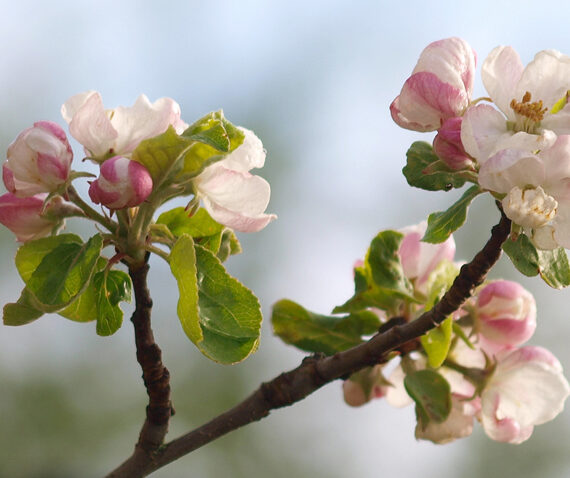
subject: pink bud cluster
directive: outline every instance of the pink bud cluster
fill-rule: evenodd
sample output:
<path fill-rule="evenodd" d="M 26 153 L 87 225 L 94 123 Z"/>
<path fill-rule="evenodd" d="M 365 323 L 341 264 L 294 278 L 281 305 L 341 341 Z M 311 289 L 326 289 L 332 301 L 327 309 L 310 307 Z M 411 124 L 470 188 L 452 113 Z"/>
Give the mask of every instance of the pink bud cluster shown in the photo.
<path fill-rule="evenodd" d="M 452 407 L 448 418 L 442 423 L 418 424 L 415 437 L 441 443 L 471 435 L 475 418 L 480 421 L 487 435 L 494 440 L 511 443 L 521 443 L 529 438 L 535 425 L 551 420 L 562 410 L 564 402 L 570 393 L 570 387 L 562 372 L 561 363 L 547 350 L 539 347 L 524 345 L 532 336 L 536 327 L 536 304 L 533 296 L 518 283 L 504 280 L 496 280 L 483 285 L 474 296 L 454 317 L 472 345 L 468 347 L 460 338 L 456 339 L 447 360 L 437 371 L 450 383 Z M 400 407 L 413 403 L 403 386 L 406 373 L 428 367 L 425 352 L 421 349 L 402 357 L 401 362 L 386 379 L 383 373 L 384 364 L 356 373 L 345 382 L 343 388 L 345 400 L 350 406 L 360 406 L 374 398 L 384 397 L 393 406 Z M 403 272 L 421 297 L 429 293 L 430 276 L 443 261 L 452 261 L 455 249 L 452 237 L 442 244 L 433 245 L 421 242 L 425 224 L 403 228 L 404 235 L 399 251 Z M 414 314 L 420 314 L 424 309 L 419 305 Z"/>
<path fill-rule="evenodd" d="M 189 126 L 181 119 L 180 106 L 171 98 L 162 98 L 152 103 L 142 94 L 131 107 L 104 108 L 99 92 L 89 91 L 74 96 L 67 100 L 61 109 L 62 116 L 68 124 L 71 135 L 82 145 L 88 158 L 100 166 L 98 177 L 89 182 L 89 196 L 94 203 L 106 207 L 112 211 L 139 206 L 145 202 L 153 191 L 153 178 L 144 165 L 132 159 L 132 153 L 142 141 L 162 134 L 171 126 L 179 135 Z M 48 219 L 43 201 L 49 196 L 67 197 L 72 179 L 90 174 L 71 172 L 73 153 L 65 132 L 58 124 L 48 121 L 40 121 L 23 131 L 8 148 L 6 161 L 3 166 L 3 181 L 10 194 L 3 196 L 0 222 L 15 232 L 20 242 L 47 235 L 61 219 L 54 216 L 55 211 Z M 237 230 L 247 232 L 259 231 L 277 216 L 264 213 L 269 201 L 270 189 L 267 181 L 250 173 L 250 169 L 263 167 L 266 153 L 260 140 L 252 131 L 240 128 L 245 137 L 242 145 L 224 158 L 208 167 L 193 180 L 193 192 L 216 221 Z M 59 212 L 72 210 L 60 207 Z"/>

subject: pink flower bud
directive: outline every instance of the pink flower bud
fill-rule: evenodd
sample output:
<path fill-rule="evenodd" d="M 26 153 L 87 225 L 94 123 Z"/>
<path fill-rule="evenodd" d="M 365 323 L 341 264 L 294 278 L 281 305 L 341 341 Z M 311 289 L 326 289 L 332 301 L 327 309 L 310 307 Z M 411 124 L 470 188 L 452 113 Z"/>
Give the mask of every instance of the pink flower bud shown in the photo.
<path fill-rule="evenodd" d="M 390 107 L 393 120 L 401 127 L 417 131 L 433 131 L 439 128 L 446 119 L 461 115 L 469 103 L 473 87 L 473 80 L 475 72 L 476 58 L 475 51 L 463 40 L 456 37 L 433 42 L 424 49 L 412 74 L 405 83 L 400 94 L 393 102 Z"/>
<path fill-rule="evenodd" d="M 148 197 L 152 190 L 153 184 L 152 179 L 147 169 L 141 164 L 121 156 L 116 156 L 107 160 L 101 165 L 99 178 L 90 184 L 89 195 L 94 203 L 101 204 L 111 209 L 119 209 L 136 206 L 140 204 Z"/>
<path fill-rule="evenodd" d="M 479 293 L 476 302 L 476 327 L 478 332 L 489 341 L 506 346 L 520 345 L 528 340 L 534 332 L 536 327 L 536 304 L 533 296 L 518 283 L 504 280 L 498 280 L 485 285 Z"/>
<path fill-rule="evenodd" d="M 473 164 L 472 159 L 468 156 L 463 147 L 461 140 L 461 131 L 462 117 L 454 117 L 446 120 L 438 131 L 437 135 L 434 139 L 433 144 L 434 151 L 443 162 L 452 169 L 457 170 L 468 168 Z"/>
<path fill-rule="evenodd" d="M 6 161 L 3 166 L 3 178 L 6 188 L 12 193 L 22 197 L 32 196 L 38 193 L 56 191 L 61 185 L 65 183 L 68 177 L 73 156 L 72 151 L 64 131 L 57 124 L 47 121 L 34 122 L 34 126 L 23 131 L 8 148 Z"/>
<path fill-rule="evenodd" d="M 399 252 L 404 274 L 409 280 L 415 280 L 415 287 L 420 291 L 425 292 L 425 287 L 430 273 L 439 265 L 442 260 L 446 259 L 451 261 L 455 253 L 455 243 L 452 235 L 444 242 L 440 244 L 433 244 L 420 242 L 427 228 L 427 222 L 424 221 L 417 225 L 405 227 L 399 231 L 405 235 L 400 245 Z"/>
<path fill-rule="evenodd" d="M 540 347 L 526 346 L 500 356 L 495 370 L 481 394 L 481 423 L 487 435 L 493 440 L 517 444 L 526 440 L 531 436 L 534 426 L 550 421 L 563 410 L 564 402 L 570 393 L 570 387 L 563 373 L 560 363 L 549 351 Z"/>
<path fill-rule="evenodd" d="M 25 242 L 45 236 L 50 233 L 58 221 L 49 220 L 41 216 L 44 205 L 44 201 L 47 196 L 46 194 L 40 194 L 28 197 L 18 197 L 11 193 L 6 193 L 0 197 L 0 222 L 9 229 L 16 235 L 18 241 Z"/>

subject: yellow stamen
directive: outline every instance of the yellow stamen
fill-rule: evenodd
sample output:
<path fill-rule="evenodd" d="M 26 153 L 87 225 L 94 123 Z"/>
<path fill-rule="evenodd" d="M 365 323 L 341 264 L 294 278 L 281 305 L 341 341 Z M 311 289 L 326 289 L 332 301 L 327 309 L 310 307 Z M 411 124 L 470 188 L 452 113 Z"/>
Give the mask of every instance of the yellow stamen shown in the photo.
<path fill-rule="evenodd" d="M 527 118 L 534 122 L 538 123 L 543 120 L 544 116 L 548 109 L 549 108 L 544 107 L 542 100 L 536 101 L 531 103 L 531 93 L 527 91 L 524 95 L 521 102 L 518 102 L 514 99 L 511 101 L 510 106 L 516 114 Z"/>

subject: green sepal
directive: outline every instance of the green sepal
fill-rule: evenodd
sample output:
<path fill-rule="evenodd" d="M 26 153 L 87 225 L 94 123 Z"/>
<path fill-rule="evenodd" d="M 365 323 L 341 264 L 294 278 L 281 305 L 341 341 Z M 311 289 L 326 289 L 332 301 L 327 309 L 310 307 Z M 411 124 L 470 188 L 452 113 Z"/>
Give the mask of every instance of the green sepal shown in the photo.
<path fill-rule="evenodd" d="M 537 249 L 529 238 L 523 234 L 519 234 L 516 240 L 506 240 L 502 247 L 511 260 L 514 266 L 523 274 L 530 277 L 540 274 L 541 278 L 551 287 L 557 289 L 561 289 L 570 285 L 570 267 L 565 249 L 561 248 L 550 250 L 545 250 Z"/>
<path fill-rule="evenodd" d="M 310 352 L 323 353 L 329 355 L 355 346 L 363 342 L 363 336 L 371 335 L 377 331 L 381 324 L 378 315 L 370 311 L 362 311 L 342 316 L 327 316 L 313 313 L 292 301 L 283 299 L 277 302 L 273 307 L 271 320 L 273 325 L 274 333 L 287 343 L 293 345 L 302 350 Z"/>
<path fill-rule="evenodd" d="M 413 289 L 409 281 L 404 275 L 398 252 L 400 244 L 403 238 L 403 234 L 396 231 L 387 230 L 381 232 L 373 239 L 365 257 L 364 264 L 354 268 L 355 294 L 348 301 L 334 309 L 332 313 L 355 312 L 370 307 L 376 307 L 396 313 L 399 305 L 404 301 L 411 302 L 418 302 L 413 296 Z"/>
<path fill-rule="evenodd" d="M 435 191 L 442 190 L 446 191 L 463 186 L 466 181 L 466 172 L 453 170 L 443 163 L 434 152 L 432 147 L 428 142 L 419 141 L 413 143 L 406 153 L 407 159 L 407 163 L 402 171 L 408 183 L 412 186 L 426 190 Z"/>
<path fill-rule="evenodd" d="M 432 370 L 424 369 L 407 374 L 404 380 L 404 385 L 408 394 L 414 401 L 416 405 L 416 412 L 419 426 L 425 429 L 429 422 L 441 423 L 445 421 L 449 415 L 452 406 L 451 399 L 451 391 L 449 383 L 438 373 Z"/>
<path fill-rule="evenodd" d="M 36 306 L 44 312 L 55 312 L 67 306 L 81 294 L 91 279 L 101 252 L 103 241 L 101 234 L 97 234 L 83 244 L 78 244 L 74 242 L 61 243 L 45 255 L 27 281 L 27 288 L 33 296 Z"/>
<path fill-rule="evenodd" d="M 230 229 L 225 229 L 222 234 L 219 247 L 216 255 L 221 262 L 225 262 L 231 255 L 240 254 L 242 251 L 241 245 L 237 237 L 234 232 Z"/>
<path fill-rule="evenodd" d="M 252 292 L 228 274 L 219 259 L 209 250 L 195 243 L 189 235 L 183 234 L 172 248 L 169 260 L 171 269 L 178 283 L 180 294 L 177 310 L 183 329 L 192 342 L 196 344 L 202 353 L 214 361 L 228 364 L 240 362 L 256 350 L 258 345 L 262 318 L 259 302 Z"/>
<path fill-rule="evenodd" d="M 131 302 L 131 297 L 132 283 L 128 274 L 119 270 L 111 270 L 106 269 L 96 273 L 93 278 L 93 288 L 99 292 L 95 298 L 97 316 L 96 333 L 101 336 L 108 336 L 114 334 L 121 327 L 123 319 L 123 312 L 119 305 L 121 301 Z"/>
<path fill-rule="evenodd" d="M 483 192 L 478 186 L 473 186 L 465 191 L 461 198 L 445 211 L 441 212 L 436 212 L 429 215 L 428 220 L 428 225 L 422 241 L 430 243 L 441 243 L 448 239 L 451 234 L 463 225 L 466 219 L 468 207 L 476 196 Z"/>

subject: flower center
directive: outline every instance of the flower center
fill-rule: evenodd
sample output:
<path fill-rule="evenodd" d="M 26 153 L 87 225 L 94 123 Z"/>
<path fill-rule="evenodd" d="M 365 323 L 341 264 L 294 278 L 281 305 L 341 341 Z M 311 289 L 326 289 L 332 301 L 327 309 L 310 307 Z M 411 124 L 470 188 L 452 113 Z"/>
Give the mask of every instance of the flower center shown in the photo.
<path fill-rule="evenodd" d="M 516 101 L 516 98 L 511 100 L 510 106 L 517 116 L 517 121 L 514 126 L 516 131 L 524 131 L 528 133 L 536 133 L 538 124 L 543 120 L 548 108 L 544 106 L 542 100 L 531 102 L 531 93 L 527 91 L 520 102 Z"/>
<path fill-rule="evenodd" d="M 557 211 L 558 203 L 554 197 L 548 195 L 540 186 L 536 188 L 524 189 L 517 187 L 512 188 L 502 202 L 505 214 L 514 222 L 524 227 L 529 227 L 535 229 L 544 226 L 554 218 Z"/>

